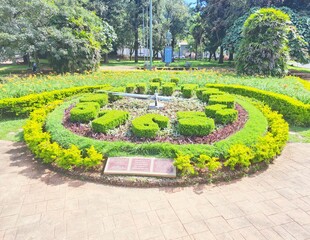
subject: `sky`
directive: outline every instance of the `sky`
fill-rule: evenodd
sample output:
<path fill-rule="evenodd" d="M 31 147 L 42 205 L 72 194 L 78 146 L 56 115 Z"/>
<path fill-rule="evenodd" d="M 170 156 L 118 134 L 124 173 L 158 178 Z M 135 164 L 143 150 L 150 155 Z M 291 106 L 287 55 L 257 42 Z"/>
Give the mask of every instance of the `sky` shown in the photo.
<path fill-rule="evenodd" d="M 198 1 L 194 0 L 185 0 L 186 3 L 196 3 Z"/>

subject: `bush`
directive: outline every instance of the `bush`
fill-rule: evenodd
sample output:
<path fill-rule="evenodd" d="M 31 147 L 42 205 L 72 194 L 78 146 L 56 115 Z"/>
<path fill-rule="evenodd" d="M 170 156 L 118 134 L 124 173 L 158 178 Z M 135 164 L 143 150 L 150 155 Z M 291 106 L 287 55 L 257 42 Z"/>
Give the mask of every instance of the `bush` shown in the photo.
<path fill-rule="evenodd" d="M 290 19 L 288 15 L 279 10 L 270 8 L 261 9 L 249 16 L 244 25 L 243 30 L 244 39 L 242 39 L 236 61 L 236 67 L 239 74 L 255 75 L 276 76 L 284 77 L 287 73 L 287 64 L 289 52 L 287 36 L 289 31 L 289 25 Z"/>
<path fill-rule="evenodd" d="M 70 112 L 70 121 L 72 122 L 76 122 L 87 123 L 92 120 L 96 118 L 98 114 L 100 107 L 99 103 L 95 102 L 81 102 L 83 103 L 78 103 Z"/>
<path fill-rule="evenodd" d="M 176 168 L 180 171 L 181 171 L 181 175 L 185 176 L 186 175 L 195 175 L 196 173 L 195 169 L 194 168 L 191 163 L 191 156 L 189 155 L 182 155 L 178 154 L 176 158 L 174 159 L 174 163 L 173 163 Z"/>
<path fill-rule="evenodd" d="M 171 77 L 170 82 L 175 84 L 177 86 L 179 84 L 180 80 L 179 78 L 172 78 Z"/>
<path fill-rule="evenodd" d="M 80 98 L 80 102 L 95 102 L 99 103 L 100 107 L 102 107 L 106 105 L 107 103 L 108 105 L 108 95 L 106 94 L 102 94 L 96 93 L 98 94 L 90 94 L 86 96 L 84 96 Z"/>
<path fill-rule="evenodd" d="M 228 124 L 233 122 L 237 120 L 238 116 L 238 111 L 233 109 L 222 109 L 218 111 L 217 111 L 214 119 L 216 123 L 223 124 Z"/>
<path fill-rule="evenodd" d="M 109 102 L 113 102 L 123 98 L 122 96 L 114 95 L 111 93 L 108 94 L 109 100 Z M 119 92 L 124 93 L 126 89 L 123 87 L 114 87 L 110 89 L 110 91 L 115 92 Z"/>
<path fill-rule="evenodd" d="M 200 169 L 202 169 L 202 170 L 206 168 L 211 172 L 215 172 L 220 169 L 221 169 L 222 165 L 218 158 L 211 157 L 203 154 L 201 155 L 200 155 L 196 162 L 196 166 Z"/>
<path fill-rule="evenodd" d="M 202 117 L 206 117 L 205 113 L 201 112 L 193 111 L 179 111 L 181 112 L 177 112 L 177 119 L 180 120 L 178 119 L 191 118 Z"/>
<path fill-rule="evenodd" d="M 126 87 L 126 91 L 125 89 L 126 93 L 133 93 L 134 92 L 136 87 L 135 84 L 127 84 Z"/>
<path fill-rule="evenodd" d="M 175 83 L 166 83 L 162 85 L 162 94 L 165 96 L 172 96 L 173 92 L 174 94 L 175 87 Z"/>
<path fill-rule="evenodd" d="M 206 89 L 206 90 L 202 92 L 201 100 L 206 103 L 208 103 L 210 98 L 210 96 L 215 95 L 222 95 L 225 93 L 215 88 L 214 89 L 210 88 L 211 89 Z"/>
<path fill-rule="evenodd" d="M 228 109 L 229 108 L 232 108 L 232 110 L 235 106 L 235 98 L 233 96 L 226 94 L 222 94 L 224 95 L 211 95 L 209 99 L 209 105 L 220 104 L 226 105 Z"/>
<path fill-rule="evenodd" d="M 152 83 L 159 83 L 161 85 L 163 81 L 163 79 L 161 78 L 154 78 L 149 81 Z"/>
<path fill-rule="evenodd" d="M 158 114 L 147 114 L 145 115 L 137 118 L 132 121 L 132 131 L 135 136 L 143 138 L 154 138 L 159 130 L 162 129 L 166 128 L 168 126 L 169 118 L 166 117 Z"/>
<path fill-rule="evenodd" d="M 185 118 L 179 119 L 179 131 L 181 135 L 190 136 L 205 136 L 212 132 L 215 128 L 214 120 L 209 118 L 203 117 L 198 117 L 194 118 Z"/>
<path fill-rule="evenodd" d="M 220 110 L 228 108 L 226 107 L 228 106 L 221 104 L 216 104 L 214 105 L 210 105 L 205 107 L 205 114 L 206 116 L 214 119 L 216 115 L 216 112 Z"/>
<path fill-rule="evenodd" d="M 251 165 L 251 161 L 254 157 L 254 154 L 252 150 L 248 147 L 244 145 L 240 144 L 236 144 L 236 145 L 231 146 L 229 150 L 228 151 L 228 155 L 227 159 L 224 163 L 225 166 L 229 166 L 231 170 L 235 170 L 236 165 L 237 166 L 242 168 L 247 167 L 248 167 Z"/>
<path fill-rule="evenodd" d="M 278 111 L 279 113 L 283 114 L 284 118 L 290 123 L 299 126 L 303 126 L 310 127 L 310 104 L 305 104 L 291 97 L 280 94 L 262 90 L 250 87 L 236 85 L 214 84 L 207 84 L 208 87 L 215 87 L 227 92 L 240 95 L 245 96 L 256 99 L 265 103 L 269 106 L 274 110 Z"/>
<path fill-rule="evenodd" d="M 156 82 L 152 83 L 154 82 L 150 83 L 149 93 L 151 94 L 155 94 L 155 92 L 159 93 L 160 85 L 160 83 Z"/>
<path fill-rule="evenodd" d="M 124 124 L 129 117 L 129 113 L 124 111 L 116 110 L 108 110 L 100 112 L 101 116 L 93 121 L 92 120 L 91 126 L 94 132 L 103 133 L 107 133 L 107 131 L 115 128 L 122 124 Z"/>
<path fill-rule="evenodd" d="M 203 91 L 206 91 L 208 89 L 205 87 L 201 88 L 196 89 L 196 95 L 199 100 L 202 100 L 202 95 Z"/>
<path fill-rule="evenodd" d="M 99 86 L 76 87 L 67 89 L 51 91 L 52 92 L 47 92 L 36 94 L 32 94 L 18 98 L 9 98 L 0 100 L 0 110 L 1 114 L 10 114 L 12 113 L 16 115 L 26 115 L 36 109 L 40 108 L 44 106 L 50 102 L 57 100 L 63 100 L 64 98 L 72 96 L 81 93 L 85 93 L 95 91 L 93 90 L 103 89 L 107 90 L 112 87 L 109 85 L 97 85 Z"/>
<path fill-rule="evenodd" d="M 184 98 L 190 98 L 194 96 L 195 91 L 198 87 L 198 85 L 196 84 L 185 84 L 181 86 L 181 91 Z"/>
<path fill-rule="evenodd" d="M 140 83 L 136 84 L 136 89 L 138 94 L 145 94 L 147 89 L 147 87 L 145 83 Z"/>

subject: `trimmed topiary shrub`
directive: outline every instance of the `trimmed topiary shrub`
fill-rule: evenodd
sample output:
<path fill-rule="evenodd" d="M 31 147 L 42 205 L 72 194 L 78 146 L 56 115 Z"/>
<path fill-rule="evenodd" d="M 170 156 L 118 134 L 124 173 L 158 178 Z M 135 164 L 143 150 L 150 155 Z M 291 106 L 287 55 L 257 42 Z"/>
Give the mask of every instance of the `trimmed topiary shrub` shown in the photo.
<path fill-rule="evenodd" d="M 92 126 L 93 131 L 100 133 L 106 133 L 107 131 L 115 128 L 122 124 L 124 124 L 129 117 L 129 113 L 125 111 L 115 110 L 106 110 L 100 112 L 101 117 L 92 121 L 91 128 Z"/>
<path fill-rule="evenodd" d="M 198 85 L 196 84 L 185 84 L 181 86 L 181 91 L 184 98 L 190 98 L 194 96 L 195 91 L 198 87 Z"/>
<path fill-rule="evenodd" d="M 204 136 L 209 134 L 215 127 L 214 120 L 206 117 L 204 113 L 202 112 L 192 112 L 188 111 L 190 112 L 178 112 L 177 115 L 178 120 L 179 124 L 179 131 L 181 135 L 190 136 Z"/>
<path fill-rule="evenodd" d="M 170 96 L 174 93 L 175 87 L 175 83 L 171 83 L 173 82 L 170 83 L 166 83 L 162 85 L 162 94 L 165 96 Z"/>
<path fill-rule="evenodd" d="M 223 125 L 231 123 L 237 120 L 238 116 L 238 111 L 233 109 L 221 109 L 215 113 L 215 117 L 214 119 L 216 123 L 225 124 Z"/>
<path fill-rule="evenodd" d="M 277 76 L 284 77 L 287 73 L 287 64 L 289 52 L 287 36 L 289 31 L 289 27 L 290 19 L 288 15 L 279 10 L 271 8 L 263 8 L 251 15 L 246 21 L 243 28 L 243 32 L 244 38 L 242 39 L 237 57 L 236 65 L 237 71 L 240 74 L 254 75 Z"/>
<path fill-rule="evenodd" d="M 200 88 L 196 89 L 196 95 L 199 100 L 202 100 L 202 93 L 208 89 L 205 87 Z"/>
<path fill-rule="evenodd" d="M 154 138 L 159 130 L 162 129 L 166 128 L 168 126 L 169 118 L 166 117 L 158 114 L 147 114 L 145 115 L 137 118 L 132 121 L 132 131 L 135 136 L 143 138 Z"/>
<path fill-rule="evenodd" d="M 156 82 L 151 82 L 153 83 L 150 83 L 149 93 L 151 94 L 155 94 L 156 91 L 158 94 L 160 87 L 160 83 Z"/>
<path fill-rule="evenodd" d="M 171 78 L 170 81 L 171 83 L 175 83 L 175 85 L 178 85 L 180 80 L 179 78 Z"/>
<path fill-rule="evenodd" d="M 113 102 L 123 98 L 122 96 L 112 95 L 114 94 L 110 93 L 108 95 L 110 103 L 111 102 Z M 125 88 L 123 87 L 113 87 L 115 88 L 111 88 L 110 91 L 115 92 L 125 92 Z"/>
<path fill-rule="evenodd" d="M 80 102 L 95 102 L 99 103 L 100 107 L 102 107 L 106 105 L 107 103 L 108 105 L 108 95 L 106 94 L 100 94 L 96 93 L 98 94 L 89 94 L 81 98 L 80 97 Z"/>
<path fill-rule="evenodd" d="M 205 114 L 206 116 L 214 119 L 216 115 L 216 112 L 220 110 L 228 108 L 227 107 L 227 106 L 223 104 L 216 104 L 214 105 L 210 105 L 205 107 Z"/>
<path fill-rule="evenodd" d="M 211 95 L 209 99 L 209 105 L 220 104 L 226 105 L 228 109 L 229 108 L 232 108 L 232 110 L 235 106 L 235 100 L 234 96 L 228 94 L 225 94 L 221 95 Z"/>
<path fill-rule="evenodd" d="M 147 87 L 145 83 L 140 83 L 136 84 L 136 90 L 138 94 L 145 94 L 147 89 Z"/>
<path fill-rule="evenodd" d="M 83 103 L 78 103 L 70 112 L 70 121 L 72 122 L 76 122 L 87 123 L 92 120 L 96 118 L 98 114 L 100 107 L 99 103 L 95 102 L 81 102 Z"/>
<path fill-rule="evenodd" d="M 213 88 L 215 89 L 209 88 L 211 89 L 208 89 L 202 92 L 201 100 L 206 103 L 210 102 L 209 101 L 210 96 L 213 95 L 223 95 L 224 93 L 225 92 L 221 92 L 219 89 Z"/>
<path fill-rule="evenodd" d="M 160 86 L 162 84 L 163 80 L 162 78 L 154 78 L 149 81 L 152 83 L 156 83 L 154 82 L 159 83 L 160 83 Z"/>
<path fill-rule="evenodd" d="M 136 87 L 135 84 L 127 84 L 126 87 L 126 93 L 133 93 L 134 92 Z"/>

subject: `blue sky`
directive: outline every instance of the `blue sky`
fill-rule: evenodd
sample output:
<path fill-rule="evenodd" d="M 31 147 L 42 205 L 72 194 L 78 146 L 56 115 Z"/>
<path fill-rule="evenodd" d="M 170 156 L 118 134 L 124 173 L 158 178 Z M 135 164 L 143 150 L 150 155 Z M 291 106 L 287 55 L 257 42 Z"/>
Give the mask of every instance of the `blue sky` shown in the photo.
<path fill-rule="evenodd" d="M 196 3 L 198 1 L 194 0 L 185 0 L 186 3 Z"/>

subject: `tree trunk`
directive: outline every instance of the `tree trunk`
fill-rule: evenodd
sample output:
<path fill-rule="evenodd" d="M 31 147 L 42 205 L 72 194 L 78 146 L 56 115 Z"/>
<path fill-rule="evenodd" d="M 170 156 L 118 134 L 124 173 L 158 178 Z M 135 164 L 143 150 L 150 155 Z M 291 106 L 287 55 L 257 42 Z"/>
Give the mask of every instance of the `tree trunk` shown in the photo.
<path fill-rule="evenodd" d="M 198 50 L 198 43 L 196 43 L 195 50 L 195 60 L 197 60 Z"/>
<path fill-rule="evenodd" d="M 224 62 L 224 49 L 221 45 L 220 49 L 219 64 L 223 64 Z"/>
<path fill-rule="evenodd" d="M 138 40 L 139 41 L 139 10 L 140 0 L 135 0 L 135 8 L 136 6 L 135 13 L 135 25 L 134 23 L 135 27 L 134 32 L 135 38 L 134 42 L 135 58 L 135 63 L 138 63 L 138 56 L 139 44 Z"/>
<path fill-rule="evenodd" d="M 104 63 L 107 64 L 109 63 L 108 53 L 105 53 L 104 56 Z"/>
<path fill-rule="evenodd" d="M 212 56 L 212 52 L 210 50 L 209 54 L 209 58 L 208 61 L 211 62 Z"/>
<path fill-rule="evenodd" d="M 229 52 L 229 61 L 233 61 L 234 59 L 234 46 Z"/>
<path fill-rule="evenodd" d="M 213 52 L 214 60 L 217 61 L 216 52 L 216 51 Z"/>
<path fill-rule="evenodd" d="M 23 64 L 25 65 L 29 65 L 29 61 L 30 61 L 28 52 L 27 54 L 23 55 Z"/>

